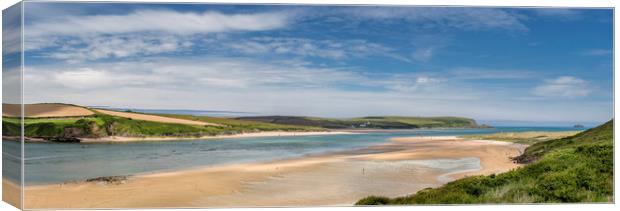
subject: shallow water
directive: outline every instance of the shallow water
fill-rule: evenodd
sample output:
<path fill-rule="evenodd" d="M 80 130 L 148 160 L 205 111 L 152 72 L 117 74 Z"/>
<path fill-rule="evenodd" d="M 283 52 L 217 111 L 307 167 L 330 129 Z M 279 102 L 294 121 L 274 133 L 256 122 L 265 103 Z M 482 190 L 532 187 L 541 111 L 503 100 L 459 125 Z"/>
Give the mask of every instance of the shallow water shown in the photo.
<path fill-rule="evenodd" d="M 432 129 L 352 134 L 282 137 L 261 137 L 180 141 L 135 142 L 123 143 L 25 143 L 25 185 L 56 183 L 83 180 L 96 177 L 120 175 L 131 175 L 218 165 L 269 161 L 290 158 L 341 151 L 345 151 L 365 148 L 369 146 L 388 142 L 391 137 L 419 136 L 439 136 L 526 131 L 552 131 L 575 130 L 571 128 L 531 127 L 501 127 L 489 129 Z M 18 160 L 10 158 L 14 155 L 4 152 L 3 157 L 6 163 L 2 166 L 19 166 Z M 11 172 L 9 168 L 3 168 L 3 174 L 13 181 L 19 180 L 18 172 Z M 3 141 L 5 149 L 19 149 L 19 142 Z M 446 166 L 442 164 L 436 167 L 440 169 Z"/>

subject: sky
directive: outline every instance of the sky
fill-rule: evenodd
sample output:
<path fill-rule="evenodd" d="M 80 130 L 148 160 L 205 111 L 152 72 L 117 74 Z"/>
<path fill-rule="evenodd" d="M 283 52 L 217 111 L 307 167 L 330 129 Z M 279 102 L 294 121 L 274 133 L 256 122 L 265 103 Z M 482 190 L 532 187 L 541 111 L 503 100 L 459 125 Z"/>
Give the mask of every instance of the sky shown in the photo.
<path fill-rule="evenodd" d="M 541 124 L 601 123 L 613 118 L 613 70 L 612 55 L 613 11 L 609 9 L 426 7 L 271 5 L 83 3 L 26 2 L 25 6 L 24 41 L 24 91 L 26 103 L 59 102 L 93 106 L 157 109 L 193 109 L 248 112 L 267 115 L 299 115 L 343 118 L 376 115 L 438 116 L 462 116 L 490 122 Z M 4 57 L 20 50 L 6 50 Z"/>

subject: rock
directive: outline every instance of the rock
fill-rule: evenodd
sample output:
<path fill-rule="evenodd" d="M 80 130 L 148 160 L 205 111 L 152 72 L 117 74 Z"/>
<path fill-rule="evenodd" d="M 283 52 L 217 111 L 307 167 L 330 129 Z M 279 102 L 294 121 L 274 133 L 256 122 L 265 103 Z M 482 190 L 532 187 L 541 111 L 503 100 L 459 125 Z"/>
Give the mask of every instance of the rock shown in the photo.
<path fill-rule="evenodd" d="M 125 183 L 127 179 L 127 176 L 102 176 L 104 177 L 99 177 L 87 179 L 86 182 L 98 182 L 106 184 L 114 184 L 116 185 Z"/>

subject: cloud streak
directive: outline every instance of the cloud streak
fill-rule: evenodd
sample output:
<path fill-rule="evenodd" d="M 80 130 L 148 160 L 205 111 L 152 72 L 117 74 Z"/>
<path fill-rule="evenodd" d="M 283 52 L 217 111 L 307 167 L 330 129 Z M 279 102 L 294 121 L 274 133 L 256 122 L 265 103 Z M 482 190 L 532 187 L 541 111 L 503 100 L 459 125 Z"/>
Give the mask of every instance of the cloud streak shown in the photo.
<path fill-rule="evenodd" d="M 244 31 L 252 31 L 271 30 L 284 27 L 288 24 L 288 14 L 279 12 L 265 13 L 237 14 L 228 14 L 212 11 L 207 11 L 199 13 L 193 12 L 181 12 L 169 10 L 138 10 L 127 14 L 119 15 L 70 16 L 57 19 L 53 19 L 46 21 L 40 21 L 30 25 L 26 26 L 26 36 L 38 37 L 41 36 L 74 36 L 100 34 L 114 34 L 144 32 L 163 32 L 186 35 L 200 33 L 210 33 Z"/>
<path fill-rule="evenodd" d="M 501 29 L 511 31 L 527 31 L 528 29 L 522 21 L 523 16 L 502 9 L 484 8 L 466 8 L 444 7 L 432 7 L 428 8 L 416 7 L 378 7 L 369 6 L 365 7 L 354 7 L 337 10 L 336 13 L 346 14 L 359 19 L 392 20 L 404 20 L 412 23 L 421 28 L 427 29 L 431 28 L 447 30 L 451 29 L 470 30 L 478 30 Z"/>
<path fill-rule="evenodd" d="M 71 63 L 81 62 L 85 61 L 112 58 L 122 58 L 138 56 L 145 56 L 184 50 L 188 50 L 193 44 L 185 39 L 176 36 L 164 35 L 156 35 L 148 34 L 138 35 L 132 34 L 132 35 L 98 36 L 74 39 L 70 41 L 53 41 L 46 43 L 47 47 L 56 47 L 56 50 L 47 52 L 42 56 L 67 61 Z"/>
<path fill-rule="evenodd" d="M 590 49 L 582 52 L 582 55 L 591 56 L 608 56 L 613 54 L 612 50 L 606 49 Z"/>
<path fill-rule="evenodd" d="M 383 45 L 359 39 L 343 40 L 318 40 L 303 38 L 293 38 L 287 37 L 283 38 L 269 37 L 257 37 L 252 39 L 230 42 L 224 46 L 240 52 L 248 54 L 263 55 L 270 55 L 275 54 L 290 55 L 304 57 L 311 57 L 324 58 L 338 60 L 357 57 L 358 58 L 372 56 L 379 56 L 397 59 L 403 61 L 409 61 L 408 59 L 399 55 L 392 49 Z"/>
<path fill-rule="evenodd" d="M 534 88 L 533 94 L 540 96 L 546 97 L 565 98 L 571 98 L 584 97 L 591 93 L 592 89 L 589 83 L 585 80 L 570 76 L 563 76 L 553 79 L 548 79 L 542 84 Z"/>

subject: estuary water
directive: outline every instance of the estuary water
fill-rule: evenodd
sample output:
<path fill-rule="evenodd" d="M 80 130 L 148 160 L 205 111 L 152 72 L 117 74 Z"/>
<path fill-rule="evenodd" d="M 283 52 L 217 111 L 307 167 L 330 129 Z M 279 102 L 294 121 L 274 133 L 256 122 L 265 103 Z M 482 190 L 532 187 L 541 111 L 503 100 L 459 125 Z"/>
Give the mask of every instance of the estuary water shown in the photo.
<path fill-rule="evenodd" d="M 500 127 L 485 129 L 425 129 L 401 131 L 384 131 L 349 134 L 306 136 L 235 138 L 200 140 L 166 141 L 111 143 L 25 143 L 25 153 L 24 157 L 25 169 L 25 185 L 32 185 L 58 183 L 84 180 L 90 178 L 106 176 L 132 175 L 194 168 L 208 166 L 269 161 L 342 151 L 346 151 L 365 148 L 374 145 L 386 143 L 393 137 L 428 136 L 447 136 L 504 132 L 539 131 L 558 131 L 575 130 L 574 128 L 548 127 Z M 4 166 L 13 168 L 3 168 L 3 175 L 14 181 L 19 181 L 19 172 L 11 171 L 19 165 L 19 157 L 9 153 L 18 151 L 20 143 L 12 141 L 3 141 L 4 153 L 3 152 Z"/>

